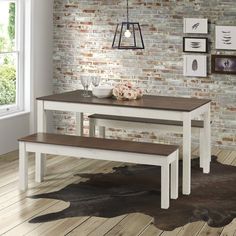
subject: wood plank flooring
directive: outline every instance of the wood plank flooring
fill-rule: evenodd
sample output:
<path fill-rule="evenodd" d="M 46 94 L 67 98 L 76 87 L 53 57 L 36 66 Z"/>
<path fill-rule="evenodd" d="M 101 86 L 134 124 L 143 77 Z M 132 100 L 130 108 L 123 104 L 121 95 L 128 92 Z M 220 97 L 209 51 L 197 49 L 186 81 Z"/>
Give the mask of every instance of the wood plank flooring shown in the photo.
<path fill-rule="evenodd" d="M 77 217 L 59 220 L 51 222 L 33 224 L 27 223 L 30 219 L 42 214 L 59 211 L 67 207 L 69 203 L 51 199 L 31 199 L 26 197 L 31 195 L 59 190 L 69 184 L 85 180 L 75 174 L 80 173 L 106 173 L 111 172 L 113 167 L 125 165 L 121 163 L 93 160 L 71 158 L 71 157 L 48 156 L 47 165 L 47 176 L 44 182 L 40 184 L 34 182 L 34 156 L 30 154 L 29 169 L 29 190 L 25 193 L 18 191 L 18 152 L 13 152 L 8 154 L 0 156 L 0 235 L 17 236 L 24 235 L 35 236 L 39 235 L 56 236 L 62 235 L 75 236 L 100 236 L 104 235 L 109 236 L 117 235 L 128 236 L 220 236 L 236 236 L 236 219 L 227 226 L 220 228 L 212 228 L 203 222 L 197 222 L 189 224 L 171 231 L 162 231 L 156 228 L 152 223 L 152 217 L 139 213 L 124 215 L 109 219 L 96 217 Z M 229 165 L 236 165 L 236 151 L 214 149 L 213 154 L 218 156 L 219 162 Z M 194 156 L 198 155 L 195 150 L 193 153 Z"/>

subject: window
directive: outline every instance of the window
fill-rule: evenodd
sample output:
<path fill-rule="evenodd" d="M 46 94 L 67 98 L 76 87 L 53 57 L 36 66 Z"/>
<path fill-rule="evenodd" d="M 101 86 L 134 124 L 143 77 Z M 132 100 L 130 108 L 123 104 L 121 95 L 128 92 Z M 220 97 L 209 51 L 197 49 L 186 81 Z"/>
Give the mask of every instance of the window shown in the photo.
<path fill-rule="evenodd" d="M 20 0 L 0 0 L 0 116 L 8 115 L 23 110 L 23 89 L 24 87 L 23 80 L 23 22 L 22 1 Z"/>

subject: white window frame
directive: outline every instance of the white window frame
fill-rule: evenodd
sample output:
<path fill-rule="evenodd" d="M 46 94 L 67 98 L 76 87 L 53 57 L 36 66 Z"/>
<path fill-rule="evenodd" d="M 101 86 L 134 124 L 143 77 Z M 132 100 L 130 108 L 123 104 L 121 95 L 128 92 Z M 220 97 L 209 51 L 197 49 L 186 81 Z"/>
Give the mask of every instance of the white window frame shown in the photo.
<path fill-rule="evenodd" d="M 16 71 L 16 102 L 15 104 L 5 105 L 0 105 L 0 118 L 6 116 L 21 112 L 24 110 L 24 0 L 0 0 L 0 2 L 10 2 L 8 3 L 14 2 L 16 5 L 16 14 L 15 23 L 16 21 L 15 30 L 15 36 L 16 40 L 15 51 L 9 52 L 0 52 L 0 55 L 7 54 L 15 54 L 17 58 Z"/>

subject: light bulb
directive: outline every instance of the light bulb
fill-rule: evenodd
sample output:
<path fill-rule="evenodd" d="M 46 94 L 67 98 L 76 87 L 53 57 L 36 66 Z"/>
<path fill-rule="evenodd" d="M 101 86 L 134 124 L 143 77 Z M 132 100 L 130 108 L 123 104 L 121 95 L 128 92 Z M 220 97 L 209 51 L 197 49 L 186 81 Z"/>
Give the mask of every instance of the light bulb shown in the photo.
<path fill-rule="evenodd" d="M 124 34 L 124 35 L 126 38 L 130 38 L 131 37 L 131 33 L 130 30 L 127 29 Z"/>

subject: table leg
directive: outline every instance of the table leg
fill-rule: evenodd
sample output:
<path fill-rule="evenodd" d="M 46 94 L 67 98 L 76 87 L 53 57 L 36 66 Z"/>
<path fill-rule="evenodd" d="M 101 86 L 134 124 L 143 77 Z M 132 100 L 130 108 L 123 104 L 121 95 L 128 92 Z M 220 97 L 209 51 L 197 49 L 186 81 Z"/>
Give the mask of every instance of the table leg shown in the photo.
<path fill-rule="evenodd" d="M 89 118 L 89 136 L 91 137 L 95 137 L 96 130 L 95 119 L 91 118 Z"/>
<path fill-rule="evenodd" d="M 205 173 L 209 173 L 210 171 L 211 152 L 211 136 L 210 111 L 210 103 L 207 110 L 204 114 L 204 123 L 203 136 L 202 134 L 204 148 L 203 149 L 203 172 Z"/>
<path fill-rule="evenodd" d="M 35 178 L 36 182 L 42 182 L 46 171 L 46 155 L 38 152 L 35 155 Z M 37 102 L 37 132 L 46 132 L 46 112 L 44 109 L 44 102 L 39 100 Z"/>
<path fill-rule="evenodd" d="M 28 186 L 28 152 L 27 154 L 25 144 L 24 142 L 20 142 L 19 145 L 19 174 L 20 190 L 25 191 L 27 190 Z"/>
<path fill-rule="evenodd" d="M 76 113 L 76 135 L 81 136 L 83 136 L 83 126 L 84 118 L 83 113 Z"/>
<path fill-rule="evenodd" d="M 191 117 L 190 113 L 184 113 L 183 116 L 183 174 L 182 179 L 183 177 L 182 184 L 183 188 L 182 190 L 183 194 L 188 195 L 190 194 L 191 190 Z"/>
<path fill-rule="evenodd" d="M 101 138 L 105 138 L 105 127 L 103 126 L 99 126 L 99 137 Z"/>

